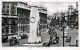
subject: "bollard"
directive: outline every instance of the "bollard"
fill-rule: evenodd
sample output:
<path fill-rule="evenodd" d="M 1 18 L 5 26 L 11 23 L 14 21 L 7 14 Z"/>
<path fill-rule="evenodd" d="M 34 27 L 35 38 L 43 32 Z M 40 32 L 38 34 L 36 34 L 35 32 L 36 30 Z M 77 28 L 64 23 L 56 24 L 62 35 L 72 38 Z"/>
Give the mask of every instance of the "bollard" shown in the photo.
<path fill-rule="evenodd" d="M 78 40 L 76 40 L 76 47 L 78 47 Z"/>

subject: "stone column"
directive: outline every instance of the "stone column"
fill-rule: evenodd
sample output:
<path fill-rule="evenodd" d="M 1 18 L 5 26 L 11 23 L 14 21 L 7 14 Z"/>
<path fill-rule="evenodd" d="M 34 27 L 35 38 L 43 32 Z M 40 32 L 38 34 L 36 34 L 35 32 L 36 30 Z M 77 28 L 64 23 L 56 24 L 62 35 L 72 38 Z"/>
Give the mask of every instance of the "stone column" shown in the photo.
<path fill-rule="evenodd" d="M 9 18 L 9 25 L 10 23 L 9 28 L 9 34 L 11 34 L 11 20 Z"/>
<path fill-rule="evenodd" d="M 17 24 L 18 28 L 18 37 L 19 35 L 19 23 Z"/>
<path fill-rule="evenodd" d="M 37 42 L 41 41 L 41 37 L 38 37 L 37 34 L 38 23 L 40 19 L 39 16 L 39 14 L 37 6 L 32 5 L 31 7 L 30 18 L 30 31 L 28 41 L 29 42 L 34 43 L 32 42 Z"/>

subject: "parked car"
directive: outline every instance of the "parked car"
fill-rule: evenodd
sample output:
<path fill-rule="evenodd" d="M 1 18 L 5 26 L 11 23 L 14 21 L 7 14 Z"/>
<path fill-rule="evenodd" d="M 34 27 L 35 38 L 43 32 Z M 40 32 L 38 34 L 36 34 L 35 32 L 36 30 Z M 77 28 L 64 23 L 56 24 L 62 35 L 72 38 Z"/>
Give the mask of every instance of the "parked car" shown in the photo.
<path fill-rule="evenodd" d="M 49 43 L 51 44 L 55 44 L 59 43 L 59 37 L 57 36 L 55 37 L 50 37 Z"/>
<path fill-rule="evenodd" d="M 67 37 L 65 41 L 67 42 L 71 42 L 71 36 L 69 37 Z"/>
<path fill-rule="evenodd" d="M 21 39 L 25 39 L 29 37 L 28 36 L 27 34 L 23 34 L 22 36 L 21 34 Z"/>

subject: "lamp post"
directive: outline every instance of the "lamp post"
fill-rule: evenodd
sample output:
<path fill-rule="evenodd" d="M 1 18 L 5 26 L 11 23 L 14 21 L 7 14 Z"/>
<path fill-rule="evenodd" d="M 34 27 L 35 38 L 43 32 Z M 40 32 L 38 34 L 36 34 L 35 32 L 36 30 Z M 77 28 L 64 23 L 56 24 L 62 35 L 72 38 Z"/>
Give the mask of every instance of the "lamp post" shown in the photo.
<path fill-rule="evenodd" d="M 65 27 L 63 25 L 63 48 L 64 46 L 64 31 Z"/>
<path fill-rule="evenodd" d="M 62 20 L 63 24 L 62 28 L 63 26 L 63 48 L 64 46 L 64 32 L 65 26 L 64 22 L 65 20 L 65 15 L 64 17 L 65 13 L 62 13 L 62 17 L 63 19 Z"/>

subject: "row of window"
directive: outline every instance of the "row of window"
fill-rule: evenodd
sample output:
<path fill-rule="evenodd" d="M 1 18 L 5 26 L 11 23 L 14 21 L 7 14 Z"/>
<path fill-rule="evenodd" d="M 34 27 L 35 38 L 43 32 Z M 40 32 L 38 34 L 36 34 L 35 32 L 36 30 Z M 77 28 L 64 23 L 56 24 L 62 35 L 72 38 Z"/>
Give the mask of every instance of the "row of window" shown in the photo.
<path fill-rule="evenodd" d="M 2 27 L 2 33 L 4 34 L 8 34 L 10 30 L 11 27 L 11 33 L 16 33 L 17 31 L 17 26 L 15 25 L 5 25 L 3 26 Z M 10 27 L 10 28 L 9 29 L 9 27 Z"/>
<path fill-rule="evenodd" d="M 9 24 L 13 25 L 22 24 L 29 24 L 29 19 L 25 18 L 22 18 L 14 19 L 2 18 L 2 25 L 11 25 Z"/>
<path fill-rule="evenodd" d="M 43 24 L 41 23 L 46 24 L 47 24 L 47 14 L 41 13 L 40 13 L 39 17 L 40 15 L 40 24 Z"/>
<path fill-rule="evenodd" d="M 18 24 L 21 24 L 19 23 L 24 24 L 29 24 L 29 19 L 27 18 L 19 18 L 18 20 Z"/>
<path fill-rule="evenodd" d="M 18 30 L 21 31 L 23 31 L 24 32 L 29 30 L 29 25 L 20 25 L 22 26 L 18 26 Z"/>
<path fill-rule="evenodd" d="M 29 31 L 29 25 L 20 25 L 22 26 L 13 25 L 9 26 L 11 25 L 6 25 L 2 26 L 2 33 L 4 34 L 8 34 L 10 30 L 11 27 L 11 33 L 15 33 L 14 34 L 19 30 L 20 31 L 24 31 L 22 32 L 27 31 Z M 9 29 L 9 27 L 10 27 L 10 28 Z"/>
<path fill-rule="evenodd" d="M 11 24 L 12 25 L 16 25 L 17 23 L 18 22 L 14 19 L 10 19 L 4 18 L 6 19 L 2 19 L 2 23 L 3 25 L 7 25 Z"/>
<path fill-rule="evenodd" d="M 3 2 L 2 10 L 2 14 L 8 14 L 17 15 L 17 11 L 16 4 L 14 3 Z"/>

